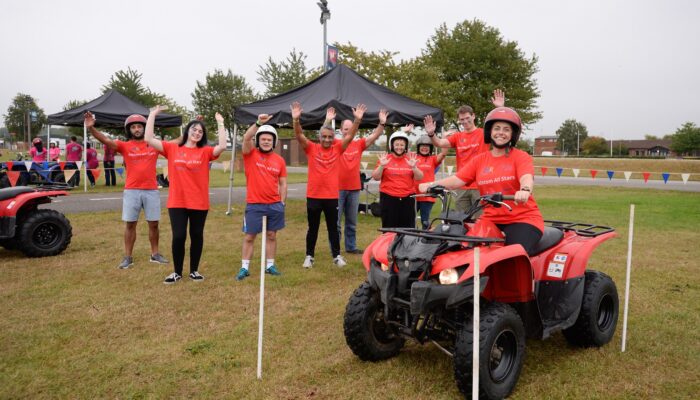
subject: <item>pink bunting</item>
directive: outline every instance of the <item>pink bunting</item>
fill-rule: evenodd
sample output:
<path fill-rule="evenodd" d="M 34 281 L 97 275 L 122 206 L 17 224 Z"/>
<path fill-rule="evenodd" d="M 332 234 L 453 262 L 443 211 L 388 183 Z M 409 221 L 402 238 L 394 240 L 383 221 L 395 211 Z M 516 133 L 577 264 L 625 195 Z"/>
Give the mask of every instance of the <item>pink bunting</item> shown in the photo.
<path fill-rule="evenodd" d="M 644 182 L 647 183 L 649 179 L 650 175 L 650 173 L 648 172 L 643 172 L 643 175 L 642 173 L 644 180 Z"/>
<path fill-rule="evenodd" d="M 598 171 L 596 170 L 590 170 L 590 173 L 593 179 L 595 179 L 596 176 Z"/>

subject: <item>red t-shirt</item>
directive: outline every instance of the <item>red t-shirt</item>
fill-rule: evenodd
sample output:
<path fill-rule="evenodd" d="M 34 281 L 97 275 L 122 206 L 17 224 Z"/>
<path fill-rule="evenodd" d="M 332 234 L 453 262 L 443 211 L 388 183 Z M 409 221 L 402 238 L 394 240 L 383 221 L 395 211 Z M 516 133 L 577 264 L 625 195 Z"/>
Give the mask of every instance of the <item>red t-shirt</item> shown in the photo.
<path fill-rule="evenodd" d="M 269 204 L 276 203 L 281 201 L 281 195 L 279 192 L 279 178 L 287 176 L 286 164 L 283 158 L 274 152 L 267 153 L 263 153 L 254 148 L 250 153 L 243 155 L 245 175 L 247 183 L 246 202 L 248 203 Z"/>
<path fill-rule="evenodd" d="M 393 154 L 388 154 L 389 163 L 383 168 L 380 185 L 380 192 L 396 197 L 406 197 L 415 193 L 415 184 L 413 171 L 407 161 L 405 156 L 398 157 Z M 379 166 L 379 161 L 376 165 Z"/>
<path fill-rule="evenodd" d="M 82 159 L 82 155 L 83 147 L 76 142 L 71 142 L 66 145 L 66 161 L 79 161 Z"/>
<path fill-rule="evenodd" d="M 358 140 L 353 140 L 346 149 L 340 158 L 339 190 L 360 190 L 361 188 L 360 175 L 359 168 L 362 156 L 362 152 L 367 148 L 366 141 L 363 137 Z"/>
<path fill-rule="evenodd" d="M 468 132 L 461 131 L 453 134 L 447 138 L 452 148 L 455 148 L 456 156 L 456 165 L 457 171 L 461 170 L 470 160 L 472 158 L 478 154 L 488 151 L 489 147 L 484 142 L 484 133 L 482 128 L 476 128 L 474 131 Z M 463 187 L 462 189 L 475 189 L 478 187 L 474 184 Z"/>
<path fill-rule="evenodd" d="M 127 176 L 125 185 L 125 189 L 153 190 L 158 188 L 156 177 L 156 164 L 159 152 L 151 147 L 143 140 L 131 140 L 126 142 L 115 140 L 117 147 L 117 152 L 121 153 L 123 157 L 127 172 Z"/>
<path fill-rule="evenodd" d="M 418 184 L 428 182 L 433 182 L 435 179 L 435 168 L 441 164 L 437 162 L 437 157 L 434 155 L 424 156 L 418 155 L 417 160 L 417 167 L 422 171 L 424 176 L 422 180 L 416 182 L 415 187 L 415 192 L 419 194 L 418 188 Z M 435 198 L 429 197 L 416 197 L 416 201 L 421 202 L 436 202 Z"/>
<path fill-rule="evenodd" d="M 517 149 L 511 149 L 508 156 L 494 157 L 490 151 L 478 155 L 469 161 L 465 167 L 457 172 L 456 176 L 468 184 L 476 183 L 481 195 L 491 194 L 500 192 L 506 195 L 514 195 L 520 188 L 520 178 L 526 174 L 534 174 L 533 159 L 526 153 Z M 532 194 L 526 203 L 515 205 L 513 201 L 506 201 L 512 208 L 512 212 L 504 207 L 497 208 L 490 206 L 485 208 L 483 216 L 496 224 L 527 223 L 532 225 L 544 232 L 544 225 L 543 218 Z"/>
<path fill-rule="evenodd" d="M 173 143 L 162 141 L 164 155 L 168 160 L 168 178 L 170 183 L 167 208 L 184 208 L 198 210 L 209 210 L 209 162 L 217 158 L 213 154 L 214 147 L 208 146 L 190 148 Z"/>
<path fill-rule="evenodd" d="M 104 147 L 104 152 L 103 161 L 107 161 L 107 162 L 111 161 L 115 161 L 115 150 L 113 150 L 110 146 L 106 145 Z"/>
<path fill-rule="evenodd" d="M 40 162 L 47 161 L 47 149 L 44 148 L 40 154 L 37 150 L 36 147 L 31 147 L 30 150 L 30 156 L 32 157 L 32 161 L 35 162 Z"/>
<path fill-rule="evenodd" d="M 342 144 L 341 140 L 336 139 L 329 149 L 324 149 L 321 144 L 315 143 L 309 141 L 305 151 L 308 161 L 308 171 L 307 198 L 326 199 L 335 199 L 339 198 L 339 188 L 338 179 L 340 164 L 340 158 L 343 152 Z"/>

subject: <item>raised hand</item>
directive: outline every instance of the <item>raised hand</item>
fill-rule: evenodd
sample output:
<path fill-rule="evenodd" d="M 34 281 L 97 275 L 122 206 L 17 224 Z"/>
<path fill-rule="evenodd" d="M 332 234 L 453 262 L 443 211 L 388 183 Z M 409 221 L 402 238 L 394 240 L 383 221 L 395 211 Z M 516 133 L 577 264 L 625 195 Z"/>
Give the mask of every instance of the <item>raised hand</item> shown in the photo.
<path fill-rule="evenodd" d="M 380 165 L 384 167 L 384 166 L 388 165 L 388 164 L 390 160 L 387 152 L 383 152 L 378 155 L 378 157 Z"/>
<path fill-rule="evenodd" d="M 224 119 L 222 115 L 221 114 L 217 112 L 215 115 L 215 117 L 217 124 L 222 124 L 224 123 Z"/>
<path fill-rule="evenodd" d="M 299 119 L 301 115 L 303 110 L 301 104 L 298 102 L 293 102 L 290 107 L 291 111 L 292 118 L 295 119 Z"/>
<path fill-rule="evenodd" d="M 95 126 L 95 118 L 93 114 L 91 112 L 87 111 L 84 115 L 84 119 L 85 125 L 88 129 Z"/>
<path fill-rule="evenodd" d="M 407 125 L 402 128 L 403 132 L 408 133 L 413 132 L 414 126 L 414 124 L 411 124 Z"/>
<path fill-rule="evenodd" d="M 496 107 L 503 107 L 505 104 L 505 96 L 504 92 L 500 89 L 495 89 L 493 95 L 492 100 L 492 104 Z"/>
<path fill-rule="evenodd" d="M 417 157 L 417 153 L 412 152 L 408 152 L 407 157 L 406 155 L 406 160 L 410 167 L 413 168 L 416 166 L 418 160 Z"/>
<path fill-rule="evenodd" d="M 204 116 L 200 114 L 198 114 L 195 118 L 196 121 L 204 121 Z"/>
<path fill-rule="evenodd" d="M 258 117 L 258 121 L 262 124 L 264 124 L 269 121 L 272 117 L 272 115 L 268 114 L 259 114 Z"/>
<path fill-rule="evenodd" d="M 151 114 L 156 115 L 160 114 L 163 110 L 164 111 L 168 109 L 168 106 L 160 105 L 156 105 L 156 106 L 151 108 L 150 111 Z"/>
<path fill-rule="evenodd" d="M 353 114 L 355 119 L 358 120 L 362 120 L 363 116 L 367 109 L 367 106 L 363 104 L 359 104 L 354 108 L 352 108 Z"/>
<path fill-rule="evenodd" d="M 330 107 L 327 109 L 326 116 L 326 121 L 330 121 L 335 120 L 336 116 L 336 112 L 334 107 Z"/>
<path fill-rule="evenodd" d="M 385 126 L 388 115 L 388 111 L 385 109 L 380 109 L 378 116 L 380 125 L 381 124 Z"/>
<path fill-rule="evenodd" d="M 428 115 L 424 117 L 424 128 L 426 132 L 426 133 L 431 135 L 435 133 L 436 128 L 436 124 L 431 115 Z"/>

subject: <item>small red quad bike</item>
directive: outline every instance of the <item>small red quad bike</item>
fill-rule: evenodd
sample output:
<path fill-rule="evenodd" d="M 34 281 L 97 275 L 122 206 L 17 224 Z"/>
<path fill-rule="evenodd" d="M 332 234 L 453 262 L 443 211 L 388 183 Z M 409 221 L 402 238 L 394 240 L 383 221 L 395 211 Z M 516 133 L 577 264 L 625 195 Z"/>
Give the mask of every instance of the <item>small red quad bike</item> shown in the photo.
<path fill-rule="evenodd" d="M 20 186 L 0 189 L 0 246 L 11 251 L 17 249 L 30 257 L 40 257 L 57 255 L 64 251 L 70 243 L 72 235 L 72 228 L 67 218 L 59 211 L 37 208 L 41 204 L 50 203 L 52 197 L 69 195 L 65 190 L 59 190 L 46 186 L 38 188 Z"/>
<path fill-rule="evenodd" d="M 448 210 L 450 192 L 439 186 L 431 189 L 428 195 L 442 199 L 443 211 L 427 230 L 404 228 L 380 229 L 383 233 L 364 251 L 363 262 L 367 272 L 367 280 L 355 290 L 346 307 L 344 329 L 347 344 L 361 360 L 376 361 L 397 356 L 407 338 L 422 343 L 431 342 L 453 358 L 455 380 L 464 397 L 470 397 L 472 389 L 473 309 L 473 266 L 474 248 L 480 247 L 480 338 L 479 395 L 481 399 L 501 399 L 510 394 L 518 380 L 524 360 L 526 337 L 543 339 L 560 330 L 571 344 L 584 347 L 603 346 L 611 340 L 616 328 L 619 308 L 617 289 L 611 278 L 603 273 L 585 269 L 590 254 L 599 244 L 617 235 L 611 227 L 547 220 L 544 235 L 532 253 L 528 255 L 520 244 L 505 246 L 503 233 L 491 222 L 481 219 L 474 223 L 471 218 L 478 210 L 490 206 L 511 208 L 503 201 L 514 199 L 499 193 L 483 196 L 466 214 Z"/>

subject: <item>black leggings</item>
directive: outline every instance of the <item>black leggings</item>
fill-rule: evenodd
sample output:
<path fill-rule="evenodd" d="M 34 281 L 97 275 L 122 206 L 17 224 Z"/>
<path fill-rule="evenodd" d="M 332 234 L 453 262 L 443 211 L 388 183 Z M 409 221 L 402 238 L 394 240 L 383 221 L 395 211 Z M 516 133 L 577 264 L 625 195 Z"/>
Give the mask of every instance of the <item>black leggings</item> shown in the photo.
<path fill-rule="evenodd" d="M 308 229 L 306 237 L 306 255 L 314 256 L 319 227 L 320 223 L 321 213 L 323 213 L 325 218 L 331 250 L 333 258 L 340 254 L 340 245 L 339 234 L 337 226 L 338 214 L 338 199 L 323 199 L 307 198 L 307 213 Z"/>
<path fill-rule="evenodd" d="M 515 223 L 511 224 L 497 224 L 498 228 L 505 233 L 505 245 L 517 244 L 521 244 L 528 254 L 532 256 L 531 252 L 542 237 L 543 233 L 533 225 L 525 223 Z"/>
<path fill-rule="evenodd" d="M 115 167 L 115 162 L 113 161 L 103 161 L 105 177 L 106 185 L 107 186 L 113 185 L 116 186 L 116 175 L 114 167 Z"/>
<path fill-rule="evenodd" d="M 203 234 L 208 210 L 197 210 L 182 208 L 168 208 L 172 232 L 172 252 L 175 272 L 182 276 L 185 251 L 185 245 L 187 234 L 187 227 L 189 219 L 189 233 L 191 242 L 190 247 L 190 272 L 197 271 L 203 248 Z"/>
<path fill-rule="evenodd" d="M 380 192 L 381 218 L 383 228 L 399 228 L 403 227 L 408 228 L 415 228 L 416 224 L 415 219 L 416 214 L 415 205 L 415 199 L 409 196 L 403 197 L 395 197 L 382 192 Z"/>

